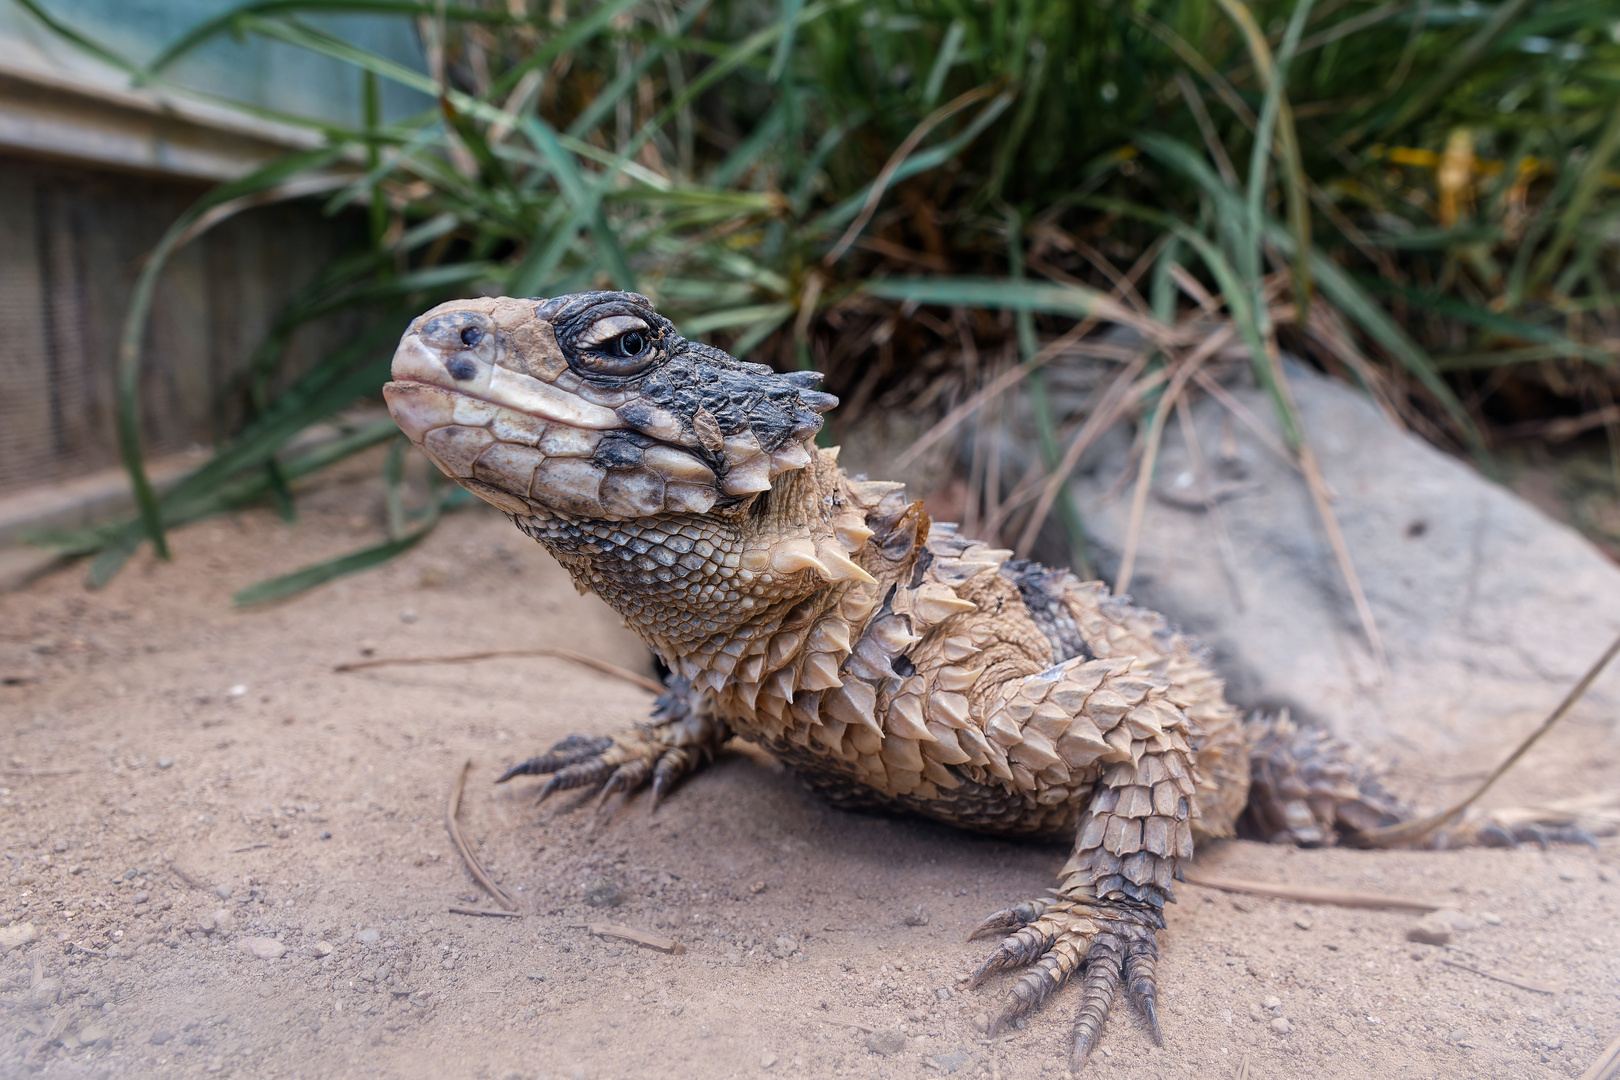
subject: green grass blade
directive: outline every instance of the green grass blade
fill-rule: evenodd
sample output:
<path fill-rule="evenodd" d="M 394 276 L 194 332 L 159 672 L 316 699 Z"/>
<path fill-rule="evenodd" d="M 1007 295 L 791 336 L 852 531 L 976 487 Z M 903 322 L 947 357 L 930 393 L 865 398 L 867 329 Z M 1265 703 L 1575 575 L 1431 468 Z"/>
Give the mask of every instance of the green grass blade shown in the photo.
<path fill-rule="evenodd" d="M 286 598 L 347 575 L 373 568 L 391 560 L 416 545 L 432 531 L 436 520 L 401 537 L 308 566 L 284 575 L 263 581 L 240 590 L 232 596 L 233 604 L 239 608 Z"/>

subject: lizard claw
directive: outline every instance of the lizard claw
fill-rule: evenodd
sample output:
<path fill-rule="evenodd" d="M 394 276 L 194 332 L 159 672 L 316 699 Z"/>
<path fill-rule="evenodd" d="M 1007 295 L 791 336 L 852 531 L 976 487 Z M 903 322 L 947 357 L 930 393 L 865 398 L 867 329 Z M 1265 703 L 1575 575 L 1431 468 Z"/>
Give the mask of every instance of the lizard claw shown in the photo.
<path fill-rule="evenodd" d="M 723 723 L 688 713 L 650 724 L 639 725 L 613 736 L 571 736 L 554 745 L 550 751 L 508 768 L 495 782 L 502 783 L 519 776 L 550 774 L 535 796 L 537 805 L 558 791 L 580 788 L 597 788 L 595 806 L 600 813 L 614 794 L 631 794 L 650 784 L 653 807 L 679 779 L 708 763 L 731 732 Z M 591 797 L 589 791 L 576 808 Z"/>
<path fill-rule="evenodd" d="M 1062 900 L 1026 902 L 993 914 L 979 930 L 1015 925 L 1018 919 L 1032 915 L 1001 942 L 970 979 L 970 987 L 977 987 L 993 974 L 1018 967 L 1028 968 L 1013 984 L 1006 1002 L 990 1031 L 993 1036 L 1004 1024 L 1036 1008 L 1078 972 L 1083 972 L 1081 1006 L 1076 1020 L 1073 1065 L 1077 1069 L 1096 1047 L 1122 980 L 1138 1003 L 1156 1044 L 1162 1045 L 1162 1032 L 1156 1006 L 1156 929 L 1163 925 L 1158 913 L 1106 904 Z"/>
<path fill-rule="evenodd" d="M 1050 905 L 1050 901 L 1042 900 L 1023 901 L 994 913 L 982 922 L 968 937 L 970 941 L 982 936 L 993 933 L 1004 933 L 1021 928 L 1039 919 Z"/>

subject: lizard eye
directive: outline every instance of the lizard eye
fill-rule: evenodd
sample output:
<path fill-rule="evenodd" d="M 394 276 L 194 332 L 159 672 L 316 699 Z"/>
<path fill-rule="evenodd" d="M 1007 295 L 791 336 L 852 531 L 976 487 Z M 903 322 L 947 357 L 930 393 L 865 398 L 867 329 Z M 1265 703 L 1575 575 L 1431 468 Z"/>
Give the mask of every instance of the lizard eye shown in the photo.
<path fill-rule="evenodd" d="M 610 344 L 611 350 L 617 357 L 625 359 L 637 359 L 645 349 L 646 343 L 645 337 L 640 331 L 632 331 L 616 338 Z"/>
<path fill-rule="evenodd" d="M 637 374 L 651 365 L 658 358 L 651 326 L 641 317 L 629 315 L 612 315 L 598 319 L 572 340 L 570 363 L 583 373 L 613 376 L 625 376 Z"/>
<path fill-rule="evenodd" d="M 461 330 L 460 335 L 460 339 L 463 344 L 468 347 L 476 347 L 482 340 L 484 335 L 482 330 L 475 326 L 468 326 Z"/>

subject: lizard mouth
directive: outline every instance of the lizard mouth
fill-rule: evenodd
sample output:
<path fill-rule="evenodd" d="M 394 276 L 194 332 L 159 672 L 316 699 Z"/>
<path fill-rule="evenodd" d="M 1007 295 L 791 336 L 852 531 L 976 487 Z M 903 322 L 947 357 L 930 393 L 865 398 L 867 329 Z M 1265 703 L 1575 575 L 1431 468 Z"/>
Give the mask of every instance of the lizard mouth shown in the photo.
<path fill-rule="evenodd" d="M 393 417 L 410 440 L 445 473 L 504 512 L 527 516 L 543 510 L 589 519 L 631 519 L 667 514 L 699 514 L 767 489 L 775 475 L 810 463 L 810 437 L 787 438 L 769 452 L 747 427 L 726 436 L 710 422 L 707 429 L 647 399 L 634 380 L 593 381 L 580 378 L 562 358 L 549 324 L 534 318 L 535 302 L 502 299 L 448 304 L 413 323 L 396 350 L 384 396 Z M 514 329 L 504 307 L 516 308 L 529 317 Z"/>

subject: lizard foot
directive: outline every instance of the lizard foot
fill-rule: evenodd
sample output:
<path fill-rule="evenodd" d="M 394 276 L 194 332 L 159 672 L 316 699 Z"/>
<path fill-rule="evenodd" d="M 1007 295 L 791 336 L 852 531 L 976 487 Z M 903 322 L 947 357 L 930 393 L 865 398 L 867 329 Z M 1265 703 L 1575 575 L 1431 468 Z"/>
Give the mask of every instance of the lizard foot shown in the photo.
<path fill-rule="evenodd" d="M 660 698 L 652 723 L 640 724 L 612 736 L 570 736 L 553 746 L 550 751 L 508 768 L 495 781 L 500 784 L 518 776 L 548 775 L 535 800 L 540 803 L 556 791 L 587 787 L 600 788 L 598 807 L 615 793 L 631 794 L 650 783 L 651 811 L 679 780 L 709 763 L 721 745 L 731 736 L 725 723 L 685 707 L 684 699 L 668 693 Z"/>
<path fill-rule="evenodd" d="M 969 985 L 975 988 L 993 974 L 1019 967 L 1028 968 L 1013 985 L 1007 1001 L 990 1032 L 1039 1006 L 1077 972 L 1083 972 L 1083 996 L 1075 1030 L 1073 1065 L 1077 1069 L 1095 1048 L 1122 980 L 1135 998 L 1148 1023 L 1156 1044 L 1163 1045 L 1156 1007 L 1156 931 L 1165 924 L 1153 908 L 1059 898 L 1026 901 L 993 914 L 971 936 L 1009 932 L 972 977 Z"/>

